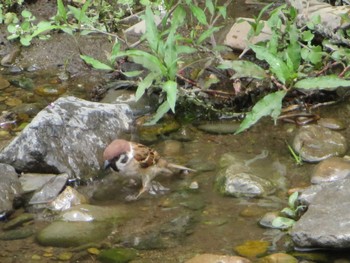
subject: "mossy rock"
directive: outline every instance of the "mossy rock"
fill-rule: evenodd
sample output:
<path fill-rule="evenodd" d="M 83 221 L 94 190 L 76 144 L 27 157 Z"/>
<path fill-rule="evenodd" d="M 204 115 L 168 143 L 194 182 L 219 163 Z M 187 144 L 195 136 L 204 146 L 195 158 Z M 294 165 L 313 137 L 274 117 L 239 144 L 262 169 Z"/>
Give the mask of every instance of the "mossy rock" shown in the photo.
<path fill-rule="evenodd" d="M 129 262 L 132 260 L 137 257 L 137 252 L 135 249 L 125 248 L 114 248 L 110 249 L 104 250 L 98 255 L 98 260 L 103 263 L 124 263 Z"/>

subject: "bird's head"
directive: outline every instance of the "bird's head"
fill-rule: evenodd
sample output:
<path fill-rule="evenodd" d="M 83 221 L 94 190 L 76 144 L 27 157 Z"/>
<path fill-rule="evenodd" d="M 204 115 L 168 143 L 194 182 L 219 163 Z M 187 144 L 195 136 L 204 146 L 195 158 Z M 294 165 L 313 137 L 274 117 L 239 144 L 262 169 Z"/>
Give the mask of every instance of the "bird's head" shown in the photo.
<path fill-rule="evenodd" d="M 112 168 L 113 170 L 118 171 L 119 171 L 118 165 L 127 163 L 129 159 L 128 154 L 131 150 L 130 144 L 128 141 L 120 139 L 116 139 L 109 144 L 104 151 L 103 155 L 104 163 L 104 169 Z"/>

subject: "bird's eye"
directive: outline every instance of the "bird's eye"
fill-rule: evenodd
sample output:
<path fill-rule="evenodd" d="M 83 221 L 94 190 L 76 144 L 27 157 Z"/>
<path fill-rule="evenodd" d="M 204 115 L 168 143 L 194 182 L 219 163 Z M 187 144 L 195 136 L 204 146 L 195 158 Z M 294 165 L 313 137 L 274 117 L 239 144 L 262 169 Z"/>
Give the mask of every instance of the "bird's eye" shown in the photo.
<path fill-rule="evenodd" d="M 118 162 L 123 164 L 127 163 L 128 159 L 129 159 L 127 155 L 125 154 L 121 154 L 119 157 L 119 158 Z"/>

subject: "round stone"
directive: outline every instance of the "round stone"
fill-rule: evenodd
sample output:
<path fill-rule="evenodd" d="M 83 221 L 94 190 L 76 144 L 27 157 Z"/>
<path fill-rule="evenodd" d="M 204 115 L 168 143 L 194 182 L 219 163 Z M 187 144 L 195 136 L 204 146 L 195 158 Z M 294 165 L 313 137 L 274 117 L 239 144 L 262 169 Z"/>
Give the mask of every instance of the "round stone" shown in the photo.
<path fill-rule="evenodd" d="M 294 150 L 298 153 L 303 160 L 309 162 L 318 162 L 333 156 L 339 156 L 344 155 L 347 149 L 347 145 L 346 140 L 344 136 L 338 132 L 331 130 L 319 125 L 307 125 L 309 126 L 304 126 L 299 129 L 293 141 L 293 146 Z"/>

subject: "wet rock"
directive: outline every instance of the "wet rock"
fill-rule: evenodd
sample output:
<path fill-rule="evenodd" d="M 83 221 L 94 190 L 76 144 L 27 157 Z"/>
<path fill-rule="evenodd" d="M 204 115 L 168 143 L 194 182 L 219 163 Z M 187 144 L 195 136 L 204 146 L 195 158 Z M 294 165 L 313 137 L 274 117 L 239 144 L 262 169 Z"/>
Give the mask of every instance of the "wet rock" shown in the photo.
<path fill-rule="evenodd" d="M 22 100 L 14 97 L 6 99 L 5 104 L 8 106 L 13 107 L 18 106 L 22 104 Z"/>
<path fill-rule="evenodd" d="M 309 162 L 318 162 L 333 156 L 339 156 L 344 155 L 347 149 L 347 145 L 346 140 L 343 135 L 337 132 L 323 127 L 318 125 L 309 125 L 300 128 L 294 138 L 293 143 L 293 147 L 303 160 Z"/>
<path fill-rule="evenodd" d="M 67 222 L 57 221 L 52 223 L 43 229 L 37 234 L 36 238 L 39 244 L 46 246 L 63 247 L 71 247 L 78 246 L 93 242 L 98 242 L 102 240 L 108 236 L 111 231 L 113 226 L 111 223 L 104 221 L 82 222 Z"/>
<path fill-rule="evenodd" d="M 350 205 L 350 179 L 345 179 L 322 185 L 323 189 L 315 194 L 307 210 L 297 222 L 292 229 L 291 234 L 293 240 L 297 247 L 308 248 L 346 248 L 350 247 L 350 230 L 349 226 L 350 212 L 348 208 Z"/>
<path fill-rule="evenodd" d="M 311 183 L 315 184 L 319 184 L 327 182 L 330 182 L 343 179 L 349 177 L 350 175 L 350 160 L 346 158 L 335 157 L 331 157 L 323 161 L 316 165 L 312 173 L 311 178 Z"/>
<path fill-rule="evenodd" d="M 0 90 L 6 89 L 6 88 L 10 86 L 10 82 L 9 81 L 5 79 L 0 76 Z"/>
<path fill-rule="evenodd" d="M 43 174 L 29 173 L 25 173 L 27 174 L 22 173 L 20 176 L 19 180 L 21 184 L 24 193 L 27 193 L 38 190 L 44 186 L 44 185 L 57 176 L 56 174 Z"/>
<path fill-rule="evenodd" d="M 121 221 L 130 217 L 132 213 L 127 206 L 97 206 L 85 204 L 81 204 L 83 205 L 78 205 L 67 210 L 62 212 L 59 217 L 62 221 L 69 221 L 73 222 L 78 221 L 84 222 L 97 221 Z"/>
<path fill-rule="evenodd" d="M 166 115 L 157 123 L 153 125 L 146 125 L 144 124 L 151 120 L 149 116 L 145 116 L 138 119 L 136 121 L 137 134 L 139 135 L 141 141 L 146 142 L 151 142 L 157 140 L 158 136 L 161 135 L 167 134 L 175 131 L 179 129 L 180 128 L 180 124 L 171 116 L 170 115 Z"/>
<path fill-rule="evenodd" d="M 200 254 L 184 262 L 187 263 L 219 263 L 217 262 L 224 263 L 251 263 L 251 261 L 245 258 L 237 256 L 220 255 L 210 254 Z"/>
<path fill-rule="evenodd" d="M 288 263 L 298 263 L 299 261 L 294 257 L 290 255 L 283 253 L 276 253 L 264 257 L 260 259 L 259 259 L 258 263 L 281 263 L 279 262 Z"/>
<path fill-rule="evenodd" d="M 342 130 L 346 128 L 345 124 L 341 121 L 337 119 L 329 118 L 322 118 L 317 121 L 318 125 L 319 125 L 332 130 Z"/>
<path fill-rule="evenodd" d="M 208 133 L 219 134 L 230 134 L 235 133 L 241 123 L 234 121 L 222 121 L 220 122 L 213 122 L 202 124 L 200 124 L 197 128 Z"/>
<path fill-rule="evenodd" d="M 137 251 L 133 249 L 127 248 L 112 248 L 110 249 L 101 251 L 101 252 L 98 256 L 98 260 L 102 263 L 125 263 L 130 261 L 137 257 Z"/>
<path fill-rule="evenodd" d="M 9 66 L 14 63 L 16 59 L 19 55 L 20 53 L 20 49 L 18 48 L 16 48 L 14 49 L 3 57 L 1 60 L 0 64 L 3 66 Z"/>
<path fill-rule="evenodd" d="M 156 109 L 157 101 L 155 97 L 142 96 L 139 100 L 136 100 L 135 92 L 134 91 L 126 90 L 119 90 L 109 89 L 107 92 L 106 96 L 99 102 L 104 103 L 120 104 L 121 103 L 129 105 L 134 115 L 134 116 L 138 117 L 139 116 L 143 116 L 152 112 Z"/>
<path fill-rule="evenodd" d="M 252 258 L 258 257 L 265 254 L 267 251 L 270 244 L 268 241 L 254 240 L 249 240 L 238 246 L 234 247 L 234 251 L 240 255 L 245 257 Z"/>
<path fill-rule="evenodd" d="M 275 190 L 273 183 L 266 179 L 261 178 L 249 172 L 250 171 L 246 172 L 247 167 L 243 166 L 242 170 L 240 169 L 240 165 L 234 164 L 222 170 L 218 176 L 216 180 L 216 186 L 221 194 L 226 195 L 237 197 L 260 197 L 268 195 L 274 192 Z"/>
<path fill-rule="evenodd" d="M 15 198 L 20 197 L 20 196 L 22 192 L 21 185 L 19 181 L 18 176 L 15 170 L 12 166 L 5 164 L 0 163 L 0 218 L 4 216 L 13 209 L 13 202 Z"/>
<path fill-rule="evenodd" d="M 0 240 L 13 240 L 24 239 L 31 236 L 35 233 L 35 230 L 33 228 L 29 227 L 22 227 L 22 228 L 6 231 L 2 233 L 0 233 Z"/>
<path fill-rule="evenodd" d="M 61 191 L 65 185 L 68 179 L 68 174 L 64 174 L 58 175 L 52 178 L 42 186 L 39 190 L 35 192 L 29 202 L 30 205 L 34 205 L 47 204 L 55 199 Z"/>
<path fill-rule="evenodd" d="M 63 192 L 58 195 L 56 199 L 52 202 L 51 202 L 49 207 L 51 210 L 58 211 L 66 210 L 74 206 L 81 204 L 86 204 L 88 203 L 88 199 L 82 194 L 73 188 L 69 186 L 67 186 Z"/>
<path fill-rule="evenodd" d="M 277 228 L 272 224 L 273 220 L 280 216 L 279 212 L 267 212 L 259 221 L 259 225 L 268 228 Z M 288 228 L 287 226 L 286 228 Z"/>
<path fill-rule="evenodd" d="M 39 113 L 40 112 L 41 106 L 39 103 L 24 103 L 22 104 L 17 106 L 13 108 L 12 109 L 13 112 L 19 115 L 25 114 L 31 117 L 33 117 Z"/>
<path fill-rule="evenodd" d="M 24 213 L 20 215 L 13 219 L 12 219 L 4 224 L 2 228 L 2 229 L 7 230 L 13 229 L 18 227 L 24 224 L 25 223 L 29 222 L 34 220 L 34 215 L 29 213 Z"/>
<path fill-rule="evenodd" d="M 65 93 L 66 91 L 66 87 L 58 85 L 52 85 L 49 84 L 41 86 L 35 88 L 34 91 L 37 94 L 41 96 L 48 97 L 52 96 L 56 97 Z"/>
<path fill-rule="evenodd" d="M 52 103 L 40 112 L 22 132 L 19 136 L 12 141 L 0 154 L 0 161 L 13 165 L 18 171 L 25 172 L 58 173 L 66 172 L 71 177 L 87 179 L 98 174 L 100 170 L 100 165 L 103 151 L 105 147 L 111 140 L 116 138 L 119 133 L 128 129 L 131 122 L 131 113 L 127 105 L 116 105 L 96 103 L 90 102 L 73 97 L 63 97 Z"/>
<path fill-rule="evenodd" d="M 143 229 L 142 232 L 138 233 L 137 232 L 130 235 L 122 238 L 122 243 L 127 246 L 137 249 L 147 250 L 152 249 L 159 249 L 166 248 L 175 247 L 182 243 L 184 238 L 185 237 L 193 232 L 194 225 L 197 220 L 193 215 L 189 214 L 182 214 L 177 217 L 170 220 L 159 225 L 159 222 L 148 227 L 148 229 Z"/>

